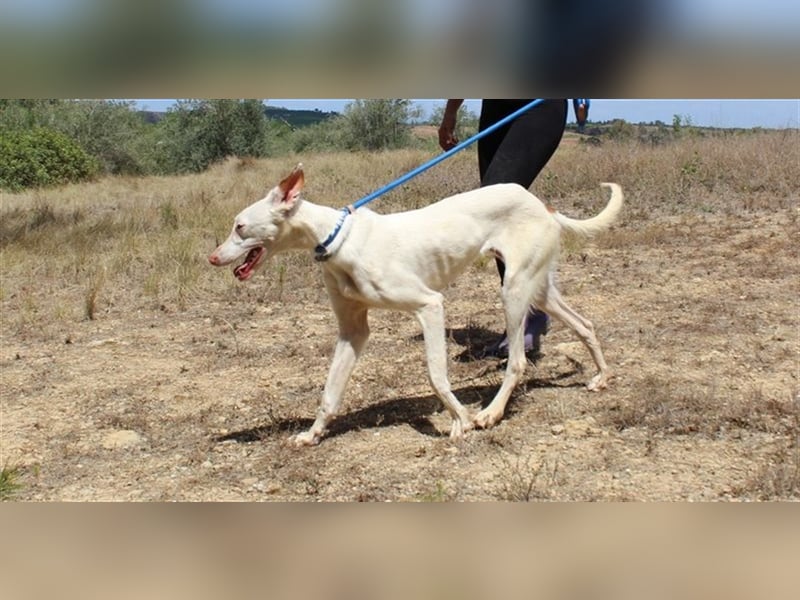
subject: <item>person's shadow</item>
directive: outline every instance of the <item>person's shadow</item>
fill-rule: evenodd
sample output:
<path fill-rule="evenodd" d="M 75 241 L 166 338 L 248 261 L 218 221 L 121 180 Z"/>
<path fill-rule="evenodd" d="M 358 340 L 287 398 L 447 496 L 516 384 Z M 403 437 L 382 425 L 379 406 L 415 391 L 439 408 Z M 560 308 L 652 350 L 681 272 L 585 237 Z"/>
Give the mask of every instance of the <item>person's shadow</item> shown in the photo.
<path fill-rule="evenodd" d="M 463 351 L 454 358 L 459 362 L 469 362 L 485 358 L 487 348 L 493 344 L 498 338 L 500 334 L 482 327 L 468 326 L 467 327 L 456 329 L 447 329 L 446 332 L 448 339 L 463 347 Z"/>

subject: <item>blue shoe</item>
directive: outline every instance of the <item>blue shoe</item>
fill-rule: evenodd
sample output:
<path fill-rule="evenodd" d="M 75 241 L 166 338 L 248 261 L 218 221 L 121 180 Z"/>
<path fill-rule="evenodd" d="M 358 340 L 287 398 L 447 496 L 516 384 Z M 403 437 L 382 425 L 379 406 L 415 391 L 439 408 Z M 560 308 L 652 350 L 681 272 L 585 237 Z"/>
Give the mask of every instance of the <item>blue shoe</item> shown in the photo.
<path fill-rule="evenodd" d="M 547 333 L 549 325 L 549 318 L 546 313 L 533 309 L 532 308 L 526 318 L 525 326 L 524 345 L 526 355 L 532 354 L 535 355 L 539 353 L 540 347 L 540 338 Z M 493 344 L 484 349 L 481 357 L 489 357 L 506 358 L 508 355 L 508 339 L 505 333 L 502 338 Z"/>
<path fill-rule="evenodd" d="M 546 313 L 533 309 L 528 315 L 526 319 L 525 330 L 525 348 L 526 354 L 530 352 L 538 353 L 540 349 L 540 345 L 541 337 L 547 334 L 549 327 L 549 318 Z"/>

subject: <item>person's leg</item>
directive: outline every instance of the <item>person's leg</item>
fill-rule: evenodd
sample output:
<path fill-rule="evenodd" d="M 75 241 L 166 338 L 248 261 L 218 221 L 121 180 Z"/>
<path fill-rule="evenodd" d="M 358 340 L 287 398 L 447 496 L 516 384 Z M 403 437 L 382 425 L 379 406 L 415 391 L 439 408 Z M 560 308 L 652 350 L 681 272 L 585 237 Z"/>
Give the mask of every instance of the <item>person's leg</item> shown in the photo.
<path fill-rule="evenodd" d="M 481 186 L 503 183 L 517 183 L 528 189 L 555 152 L 562 138 L 566 123 L 568 105 L 566 100 L 546 100 L 508 125 L 479 141 L 478 151 Z M 527 352 L 539 352 L 539 338 L 547 332 L 548 320 L 546 314 L 531 308 L 525 326 L 525 347 Z M 480 126 L 482 130 L 519 108 L 513 101 L 502 101 L 484 100 L 481 111 Z M 508 340 L 504 337 L 484 351 L 488 355 L 507 355 Z M 497 259 L 497 267 L 502 283 L 505 269 L 503 262 Z"/>
<path fill-rule="evenodd" d="M 511 123 L 479 141 L 479 165 L 481 176 L 481 187 L 499 183 L 516 183 L 528 189 L 555 152 L 562 138 L 566 123 L 567 111 L 567 100 L 547 100 L 521 115 Z M 483 101 L 489 105 L 484 111 L 482 107 L 481 122 L 482 129 L 502 118 L 517 108 L 514 104 L 496 107 L 489 101 Z"/>

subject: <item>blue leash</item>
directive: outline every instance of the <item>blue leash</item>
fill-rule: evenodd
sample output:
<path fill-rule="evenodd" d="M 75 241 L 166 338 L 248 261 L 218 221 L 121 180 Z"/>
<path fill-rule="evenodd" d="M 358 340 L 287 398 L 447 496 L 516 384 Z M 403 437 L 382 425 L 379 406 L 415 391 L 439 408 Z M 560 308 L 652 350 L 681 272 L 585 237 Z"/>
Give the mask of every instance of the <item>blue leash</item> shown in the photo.
<path fill-rule="evenodd" d="M 484 137 L 509 123 L 521 115 L 544 101 L 544 99 L 535 99 L 497 122 L 460 143 L 383 187 L 367 195 L 351 205 L 341 209 L 341 214 L 331 234 L 315 248 L 315 260 L 322 261 L 329 259 L 328 248 L 340 231 L 347 217 L 356 210 L 406 182 Z"/>

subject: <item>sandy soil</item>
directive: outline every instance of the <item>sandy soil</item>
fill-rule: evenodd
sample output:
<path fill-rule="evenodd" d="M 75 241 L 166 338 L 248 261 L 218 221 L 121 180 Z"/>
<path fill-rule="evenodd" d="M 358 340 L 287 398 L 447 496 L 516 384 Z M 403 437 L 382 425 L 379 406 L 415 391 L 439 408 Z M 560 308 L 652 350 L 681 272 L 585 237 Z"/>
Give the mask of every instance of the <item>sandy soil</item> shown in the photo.
<path fill-rule="evenodd" d="M 318 447 L 297 450 L 285 443 L 290 434 L 310 425 L 326 375 L 336 328 L 317 274 L 307 276 L 307 287 L 279 289 L 265 271 L 247 283 L 248 294 L 193 299 L 185 310 L 133 308 L 119 303 L 91 321 L 74 322 L 58 337 L 31 330 L 24 336 L 2 331 L 2 447 L 5 463 L 21 467 L 19 500 L 473 501 L 478 500 L 701 500 L 797 498 L 798 459 L 798 216 L 795 208 L 747 216 L 698 215 L 664 218 L 634 230 L 622 226 L 594 244 L 565 251 L 558 276 L 566 300 L 594 322 L 616 377 L 608 390 L 593 394 L 583 388 L 593 372 L 589 355 L 562 325 L 554 324 L 524 385 L 515 393 L 505 419 L 492 430 L 471 432 L 461 443 L 448 440 L 449 420 L 427 385 L 422 344 L 416 322 L 410 315 L 373 312 L 371 342 L 349 385 L 344 412 Z M 447 291 L 452 383 L 455 393 L 475 412 L 489 401 L 501 382 L 503 364 L 495 359 L 473 360 L 468 355 L 502 330 L 494 265 L 478 264 Z M 317 268 L 304 256 L 290 263 L 293 269 Z"/>

